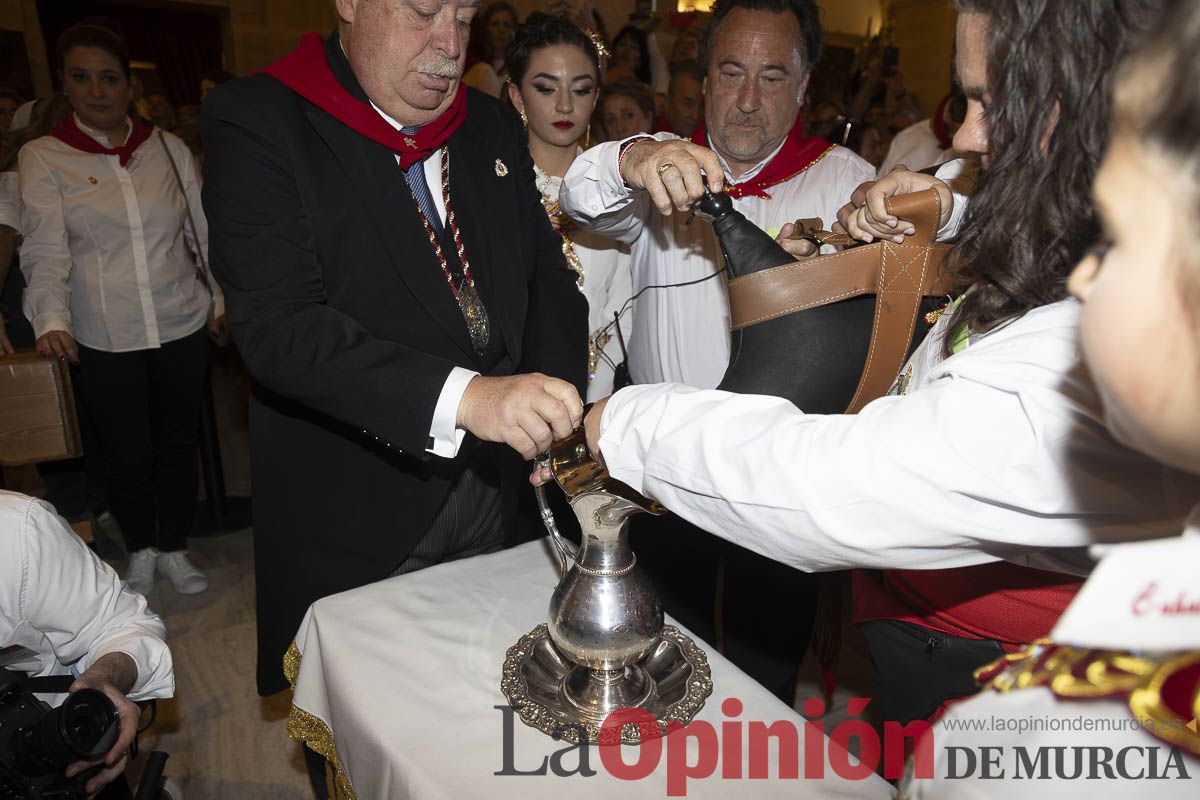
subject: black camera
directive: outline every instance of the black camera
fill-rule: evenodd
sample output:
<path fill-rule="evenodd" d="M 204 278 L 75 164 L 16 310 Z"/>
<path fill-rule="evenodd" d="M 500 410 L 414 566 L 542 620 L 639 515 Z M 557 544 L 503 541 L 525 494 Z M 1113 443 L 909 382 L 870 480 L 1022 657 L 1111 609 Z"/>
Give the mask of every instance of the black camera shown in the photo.
<path fill-rule="evenodd" d="M 99 759 L 112 747 L 119 734 L 119 720 L 116 707 L 106 695 L 96 690 L 82 689 L 70 694 L 60 706 L 53 707 L 35 697 L 33 690 L 58 693 L 64 692 L 71 682 L 70 678 L 30 679 L 19 673 L 0 669 L 0 800 L 84 800 L 87 796 L 84 786 L 97 767 L 69 779 L 63 774 L 66 767 L 75 761 Z"/>

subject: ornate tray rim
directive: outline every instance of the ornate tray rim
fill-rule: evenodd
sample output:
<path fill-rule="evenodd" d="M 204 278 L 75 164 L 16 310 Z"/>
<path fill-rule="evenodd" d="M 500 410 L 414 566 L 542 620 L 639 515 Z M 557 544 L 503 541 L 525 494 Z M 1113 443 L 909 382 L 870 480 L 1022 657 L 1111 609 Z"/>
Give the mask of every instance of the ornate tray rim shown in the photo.
<path fill-rule="evenodd" d="M 543 622 L 524 635 L 507 650 L 502 672 L 501 689 L 509 704 L 525 724 L 555 738 L 579 745 L 581 727 L 587 731 L 586 744 L 613 744 L 611 733 L 602 738 L 599 724 L 581 719 L 566 725 L 547 708 L 531 698 L 521 667 L 539 641 L 549 639 L 547 625 Z M 658 718 L 657 730 L 643 731 L 639 724 L 626 724 L 621 731 L 621 743 L 639 744 L 645 732 L 650 739 L 665 736 L 670 723 L 688 724 L 702 708 L 714 689 L 706 652 L 676 626 L 664 625 L 660 638 L 675 644 L 691 671 L 684 696 L 667 707 Z"/>

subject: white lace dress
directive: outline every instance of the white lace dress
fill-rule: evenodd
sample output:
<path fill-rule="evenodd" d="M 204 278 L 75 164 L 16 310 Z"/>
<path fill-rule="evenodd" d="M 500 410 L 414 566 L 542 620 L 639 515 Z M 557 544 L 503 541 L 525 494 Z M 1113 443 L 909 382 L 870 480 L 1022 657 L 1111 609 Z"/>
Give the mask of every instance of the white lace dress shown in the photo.
<path fill-rule="evenodd" d="M 624 358 L 614 322 L 615 315 L 620 313 L 620 328 L 627 344 L 632 328 L 633 304 L 628 302 L 632 294 L 632 279 L 629 247 L 614 240 L 590 232 L 576 225 L 558 210 L 558 198 L 562 177 L 549 175 L 535 165 L 536 184 L 553 225 L 564 237 L 564 254 L 573 249 L 577 262 L 568 255 L 569 266 L 581 273 L 580 289 L 587 299 L 589 308 L 589 380 L 586 400 L 590 402 L 603 398 L 613 391 L 614 369 Z M 571 247 L 565 246 L 569 238 Z"/>

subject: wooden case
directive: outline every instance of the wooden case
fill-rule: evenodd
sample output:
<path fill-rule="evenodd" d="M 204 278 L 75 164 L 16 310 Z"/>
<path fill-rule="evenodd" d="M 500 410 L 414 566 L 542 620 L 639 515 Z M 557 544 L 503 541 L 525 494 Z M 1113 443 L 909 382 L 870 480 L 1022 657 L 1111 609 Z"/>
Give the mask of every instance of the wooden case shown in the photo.
<path fill-rule="evenodd" d="M 33 351 L 20 351 L 15 354 L 0 358 L 0 465 L 13 466 L 73 458 L 83 455 L 69 366 L 59 360 L 47 358 Z"/>

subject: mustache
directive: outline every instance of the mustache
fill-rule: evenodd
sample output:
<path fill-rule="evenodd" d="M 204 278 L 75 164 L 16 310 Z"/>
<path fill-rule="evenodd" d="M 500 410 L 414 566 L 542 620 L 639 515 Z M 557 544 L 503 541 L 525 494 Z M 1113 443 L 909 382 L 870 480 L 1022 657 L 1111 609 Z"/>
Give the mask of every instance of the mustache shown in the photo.
<path fill-rule="evenodd" d="M 461 77 L 462 71 L 457 61 L 446 58 L 434 58 L 415 67 L 417 71 L 428 74 L 449 79 L 457 79 Z"/>
<path fill-rule="evenodd" d="M 751 126 L 766 127 L 767 121 L 764 115 L 757 113 L 731 112 L 725 118 L 726 124 L 735 125 L 744 125 Z"/>

